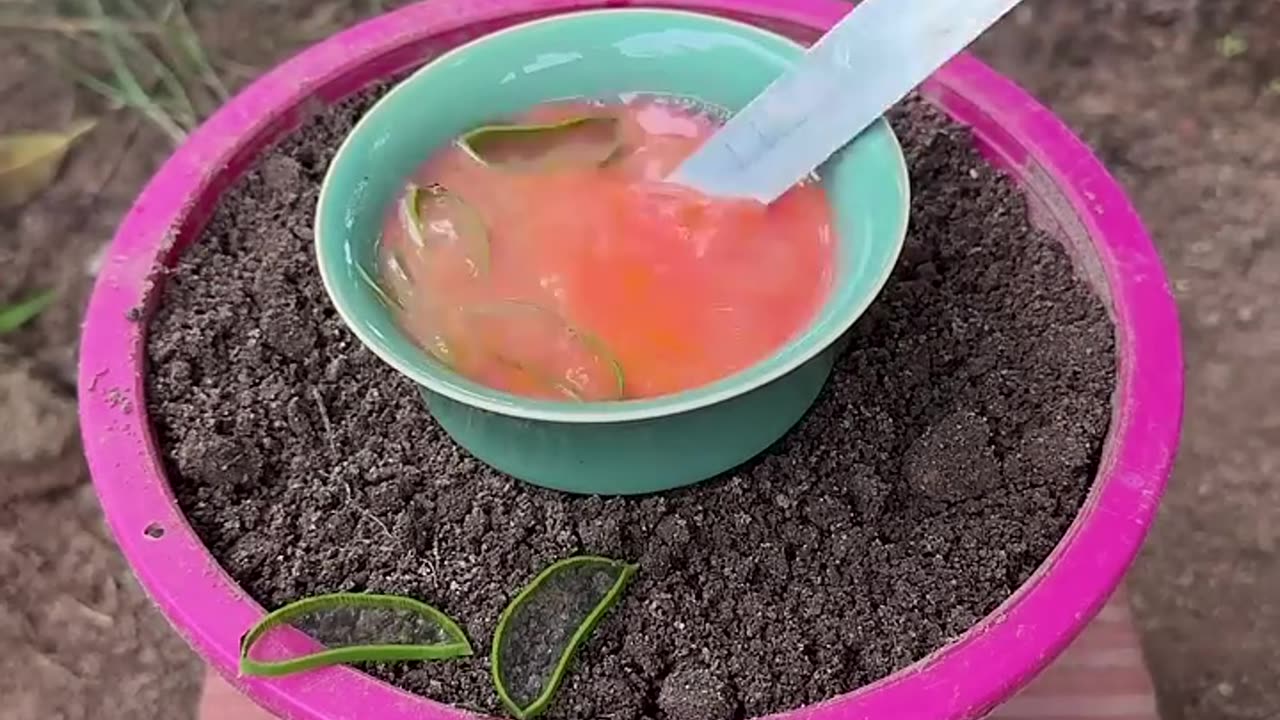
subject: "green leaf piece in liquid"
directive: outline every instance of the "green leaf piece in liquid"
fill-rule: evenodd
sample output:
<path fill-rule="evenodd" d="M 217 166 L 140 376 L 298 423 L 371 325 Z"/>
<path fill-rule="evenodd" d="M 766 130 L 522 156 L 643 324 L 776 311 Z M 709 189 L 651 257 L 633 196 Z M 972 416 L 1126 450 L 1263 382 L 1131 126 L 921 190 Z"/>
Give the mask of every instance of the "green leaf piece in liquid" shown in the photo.
<path fill-rule="evenodd" d="M 389 309 L 394 308 L 404 309 L 404 305 L 400 301 L 385 290 L 381 285 L 360 263 L 356 262 L 354 265 L 359 276 L 370 288 L 375 294 L 383 305 Z"/>
<path fill-rule="evenodd" d="M 522 124 L 481 126 L 463 135 L 458 141 L 459 147 L 476 160 L 488 166 L 517 171 L 555 170 L 570 167 L 599 167 L 609 161 L 621 147 L 621 134 L 617 117 L 601 115 L 577 117 L 551 124 Z"/>
<path fill-rule="evenodd" d="M 511 358 L 499 352 L 494 352 L 494 356 L 498 362 L 518 372 L 525 374 L 539 384 L 571 400 L 582 402 L 584 399 L 578 390 L 568 383 L 560 381 L 519 360 Z"/>
<path fill-rule="evenodd" d="M 620 362 L 603 341 L 593 334 L 571 324 L 558 313 L 539 304 L 522 300 L 502 300 L 463 308 L 474 320 L 486 318 L 506 318 L 516 321 L 512 328 L 521 334 L 498 344 L 500 348 L 516 347 L 523 348 L 537 347 L 541 343 L 525 334 L 541 332 L 562 334 L 563 339 L 579 346 L 584 355 L 594 358 L 597 364 L 608 369 L 608 390 L 603 393 L 594 393 L 587 387 L 596 377 L 579 378 L 576 383 L 553 368 L 540 368 L 534 363 L 496 348 L 489 349 L 502 362 L 529 374 L 548 387 L 574 400 L 621 400 L 625 391 L 625 375 Z"/>
<path fill-rule="evenodd" d="M 436 243 L 456 243 L 462 246 L 472 267 L 472 275 L 483 275 L 488 271 L 490 253 L 488 229 L 478 211 L 459 196 L 438 183 L 425 186 L 409 183 L 400 204 L 401 219 L 411 239 L 420 249 Z"/>
<path fill-rule="evenodd" d="M 371 661 L 438 660 L 473 655 L 472 647 L 457 623 L 430 605 L 406 597 L 357 593 L 339 593 L 306 598 L 269 613 L 245 635 L 241 642 L 240 671 L 242 675 L 274 677 L 337 664 Z M 297 657 L 264 659 L 252 657 L 254 647 L 273 630 L 283 626 L 290 626 L 301 631 L 322 645 L 325 649 Z"/>
<path fill-rule="evenodd" d="M 607 611 L 614 605 L 639 566 L 606 558 L 593 556 L 576 556 L 556 562 L 541 572 L 503 611 L 493 638 L 491 653 L 491 670 L 496 689 L 503 704 L 520 720 L 535 717 L 546 709 L 563 680 L 576 651 L 586 640 Z"/>
<path fill-rule="evenodd" d="M 384 288 L 361 264 L 355 263 L 357 273 L 376 295 L 381 303 L 389 310 L 405 310 L 406 306 L 396 293 Z M 454 350 L 452 346 L 442 335 L 436 334 L 429 341 L 418 343 L 424 350 L 444 365 L 450 367 L 454 366 Z M 409 277 L 405 269 L 405 265 L 398 255 L 393 254 L 387 263 L 392 272 L 399 274 L 404 281 L 409 282 Z"/>
<path fill-rule="evenodd" d="M 47 308 L 57 296 L 53 290 L 46 290 L 37 293 L 25 299 L 9 305 L 0 307 L 0 335 L 15 331 L 31 321 Z"/>

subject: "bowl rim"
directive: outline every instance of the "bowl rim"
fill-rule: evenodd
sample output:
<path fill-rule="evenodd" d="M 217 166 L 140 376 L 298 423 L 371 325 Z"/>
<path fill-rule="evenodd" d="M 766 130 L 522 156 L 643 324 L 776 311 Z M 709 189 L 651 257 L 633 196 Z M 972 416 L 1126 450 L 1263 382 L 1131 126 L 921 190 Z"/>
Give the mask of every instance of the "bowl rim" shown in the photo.
<path fill-rule="evenodd" d="M 358 716 L 390 720 L 477 720 L 478 715 L 399 690 L 350 667 L 335 667 L 278 679 L 239 677 L 237 669 L 240 636 L 266 613 L 225 571 L 193 530 L 174 497 L 146 406 L 146 331 L 168 268 L 197 238 L 222 194 L 270 147 L 309 117 L 317 103 L 333 105 L 379 79 L 418 65 L 434 46 L 535 13 L 554 13 L 610 5 L 626 0 L 426 0 L 361 24 L 312 46 L 263 75 L 205 122 L 152 177 L 117 230 L 90 297 L 81 344 L 78 387 L 81 435 L 90 471 L 108 524 L 138 581 L 178 633 L 231 685 L 277 715 L 290 720 L 341 720 Z M 926 716 L 943 720 L 973 720 L 1007 698 L 1059 654 L 1098 612 L 1131 563 L 1154 518 L 1173 463 L 1181 426 L 1184 378 L 1178 317 L 1170 285 L 1154 247 L 1126 194 L 1088 147 L 1038 101 L 970 55 L 960 55 L 925 84 L 924 93 L 983 140 L 1003 143 L 1017 151 L 1008 160 L 1023 170 L 1017 179 L 1059 190 L 1051 207 L 1095 253 L 1109 292 L 1117 336 L 1115 410 L 1094 485 L 1073 523 L 1046 560 L 1005 602 L 949 644 L 881 680 L 826 701 L 769 716 L 776 720 L 875 720 Z M 850 10 L 841 0 L 638 0 L 645 4 L 671 4 L 786 26 L 795 36 L 815 37 Z"/>
<path fill-rule="evenodd" d="M 402 92 L 419 79 L 438 70 L 452 60 L 502 36 L 537 27 L 602 16 L 637 15 L 690 17 L 802 48 L 790 38 L 738 20 L 680 9 L 645 7 L 614 7 L 555 14 L 518 23 L 456 46 L 427 62 L 395 85 L 366 111 L 343 139 L 330 162 L 321 184 L 313 220 L 314 250 L 325 292 L 347 327 L 375 355 L 421 387 L 468 406 L 501 415 L 528 420 L 572 424 L 626 423 L 677 415 L 719 404 L 777 381 L 834 346 L 874 302 L 887 283 L 901 255 L 910 218 L 911 184 L 901 143 L 885 118 L 881 117 L 863 133 L 874 132 L 887 139 L 896 161 L 896 173 L 902 189 L 902 201 L 896 212 L 895 240 L 884 267 L 863 295 L 848 302 L 827 331 L 814 337 L 806 333 L 836 300 L 833 290 L 805 326 L 779 347 L 750 366 L 707 384 L 661 396 L 619 401 L 571 402 L 532 399 L 486 387 L 422 357 L 410 358 L 389 348 L 364 323 L 356 321 L 341 281 L 331 275 L 323 259 L 337 249 L 327 250 L 323 238 L 327 204 L 335 202 L 332 180 L 354 139 Z M 777 357 L 796 348 L 804 349 L 786 362 L 776 363 Z"/>

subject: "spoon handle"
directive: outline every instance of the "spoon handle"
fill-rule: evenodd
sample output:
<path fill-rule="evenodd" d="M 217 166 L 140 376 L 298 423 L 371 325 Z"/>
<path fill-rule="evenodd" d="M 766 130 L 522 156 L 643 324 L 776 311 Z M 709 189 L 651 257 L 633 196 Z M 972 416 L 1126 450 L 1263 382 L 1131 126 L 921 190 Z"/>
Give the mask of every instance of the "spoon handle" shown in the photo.
<path fill-rule="evenodd" d="M 794 65 L 724 125 L 668 178 L 714 196 L 748 198 L 769 203 L 810 173 L 981 34 L 1022 0 L 864 0 L 835 25 Z"/>

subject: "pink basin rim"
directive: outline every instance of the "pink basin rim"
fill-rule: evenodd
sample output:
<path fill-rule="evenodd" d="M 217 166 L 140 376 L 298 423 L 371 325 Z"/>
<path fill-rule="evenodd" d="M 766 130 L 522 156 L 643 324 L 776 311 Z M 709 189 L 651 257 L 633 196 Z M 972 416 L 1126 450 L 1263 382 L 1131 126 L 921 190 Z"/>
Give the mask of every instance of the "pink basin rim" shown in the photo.
<path fill-rule="evenodd" d="M 332 668 L 276 680 L 236 678 L 239 637 L 264 611 L 227 576 L 197 538 L 173 500 L 144 407 L 145 319 L 153 305 L 156 269 L 170 264 L 201 228 L 218 196 L 263 146 L 303 120 L 307 107 L 335 101 L 370 81 L 415 64 L 432 41 L 449 44 L 464 34 L 537 15 L 595 7 L 665 6 L 752 18 L 813 34 L 832 25 L 849 7 L 834 0 L 429 0 L 355 27 L 303 52 L 254 83 L 203 125 L 156 174 L 124 220 L 111 246 L 90 303 L 83 332 L 79 383 L 81 424 L 89 465 L 110 526 L 144 588 L 181 634 L 222 674 L 261 705 L 289 720 L 455 720 L 475 715 L 408 694 L 348 668 Z M 1014 85 L 968 55 L 949 63 L 926 87 L 926 93 L 973 127 L 986 150 L 1016 173 L 1069 240 L 1086 243 L 1085 259 L 1105 281 L 1119 336 L 1116 410 L 1098 478 L 1082 512 L 1048 560 L 1014 596 L 955 642 L 882 681 L 830 701 L 773 716 L 793 720 L 965 719 L 979 717 L 1020 688 L 1067 645 L 1101 607 L 1128 568 L 1152 521 L 1169 473 L 1179 434 L 1183 392 L 1182 356 L 1174 301 L 1154 247 L 1121 189 L 1084 145 L 1050 113 Z"/>

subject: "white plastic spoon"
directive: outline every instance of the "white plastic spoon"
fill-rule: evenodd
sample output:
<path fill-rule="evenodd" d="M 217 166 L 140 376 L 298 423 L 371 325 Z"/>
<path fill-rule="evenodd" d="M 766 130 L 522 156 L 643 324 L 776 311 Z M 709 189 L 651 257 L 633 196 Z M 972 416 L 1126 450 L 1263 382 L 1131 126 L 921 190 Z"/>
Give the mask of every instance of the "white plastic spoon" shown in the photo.
<path fill-rule="evenodd" d="M 960 52 L 1022 0 L 864 0 L 808 50 L 804 57 L 725 124 L 668 179 L 714 196 L 751 198 L 768 204 L 799 182 L 881 116 L 951 58 Z"/>

